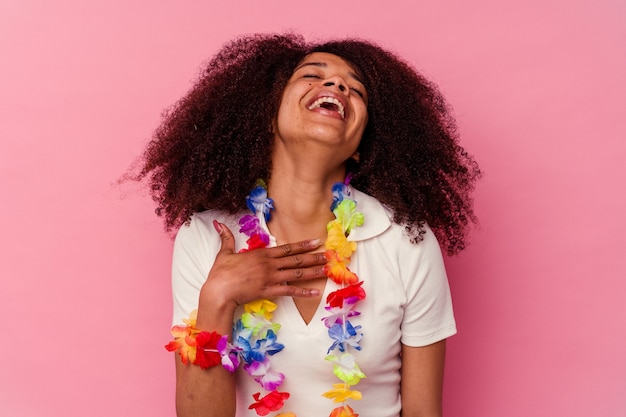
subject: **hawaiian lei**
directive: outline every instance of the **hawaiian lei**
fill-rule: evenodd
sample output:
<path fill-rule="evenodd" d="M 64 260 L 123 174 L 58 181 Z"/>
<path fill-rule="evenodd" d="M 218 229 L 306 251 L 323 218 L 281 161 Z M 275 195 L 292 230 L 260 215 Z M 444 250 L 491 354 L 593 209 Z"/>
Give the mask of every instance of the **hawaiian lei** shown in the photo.
<path fill-rule="evenodd" d="M 342 288 L 327 295 L 325 310 L 330 314 L 322 319 L 332 342 L 326 353 L 325 359 L 333 364 L 333 373 L 341 381 L 321 395 L 342 404 L 332 410 L 329 417 L 359 417 L 347 403 L 348 399 L 359 400 L 363 397 L 360 392 L 350 388 L 365 377 L 350 350 L 361 350 L 360 341 L 363 336 L 360 325 L 353 326 L 349 318 L 361 315 L 354 308 L 366 295 L 358 276 L 348 269 L 350 258 L 356 249 L 356 243 L 347 240 L 352 228 L 363 225 L 364 215 L 356 210 L 356 202 L 349 197 L 349 176 L 344 183 L 335 183 L 332 188 L 333 199 L 331 210 L 336 218 L 327 224 L 328 235 L 325 244 L 327 263 L 324 267 L 324 273 Z M 195 328 L 197 310 L 193 312 L 183 325 L 172 326 L 171 332 L 175 339 L 165 346 L 168 351 L 178 351 L 184 364 L 197 364 L 204 369 L 221 363 L 224 368 L 233 373 L 243 361 L 243 368 L 268 393 L 262 397 L 260 392 L 253 395 L 254 402 L 248 407 L 261 416 L 281 410 L 290 393 L 277 391 L 284 381 L 284 374 L 273 370 L 270 365 L 270 357 L 285 348 L 276 339 L 281 324 L 270 321 L 278 305 L 264 298 L 244 305 L 244 312 L 234 325 L 232 343 L 228 343 L 228 336 L 199 330 Z M 248 236 L 247 243 L 248 247 L 241 252 L 267 247 L 271 239 L 260 224 L 259 215 L 263 215 L 266 222 L 270 220 L 273 200 L 267 196 L 267 190 L 264 181 L 260 180 L 245 201 L 253 214 L 244 215 L 239 221 L 240 232 Z M 282 412 L 274 417 L 297 417 L 293 412 Z"/>

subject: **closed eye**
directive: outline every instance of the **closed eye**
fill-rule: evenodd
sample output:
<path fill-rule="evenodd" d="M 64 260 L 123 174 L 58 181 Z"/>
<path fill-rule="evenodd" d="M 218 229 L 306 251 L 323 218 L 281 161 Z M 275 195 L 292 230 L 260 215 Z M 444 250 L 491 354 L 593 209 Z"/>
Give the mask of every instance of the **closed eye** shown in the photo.
<path fill-rule="evenodd" d="M 365 96 L 364 94 L 361 90 L 354 88 L 350 88 L 352 92 L 353 91 L 354 92 L 362 98 L 366 97 Z"/>
<path fill-rule="evenodd" d="M 357 94 L 360 98 L 365 99 L 365 94 L 362 90 L 358 88 L 350 87 L 350 90 Z M 321 79 L 322 77 L 316 74 L 314 74 L 308 73 L 310 74 L 306 74 L 302 75 L 302 78 L 308 78 Z"/>

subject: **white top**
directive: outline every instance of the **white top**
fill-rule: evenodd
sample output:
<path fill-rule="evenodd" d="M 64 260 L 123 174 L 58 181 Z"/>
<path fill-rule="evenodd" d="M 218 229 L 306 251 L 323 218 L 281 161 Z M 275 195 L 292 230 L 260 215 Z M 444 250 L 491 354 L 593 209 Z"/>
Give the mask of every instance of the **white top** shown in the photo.
<path fill-rule="evenodd" d="M 351 388 L 362 392 L 363 400 L 350 400 L 349 405 L 362 417 L 398 417 L 401 409 L 400 392 L 401 343 L 410 346 L 426 346 L 456 334 L 456 329 L 448 283 L 440 248 L 432 231 L 428 228 L 423 241 L 418 244 L 411 244 L 402 227 L 392 222 L 388 211 L 374 198 L 351 188 L 359 212 L 363 212 L 365 219 L 363 226 L 352 229 L 349 240 L 358 242 L 349 267 L 364 283 L 366 298 L 358 303 L 356 309 L 362 315 L 349 319 L 353 325 L 362 325 L 361 351 L 350 350 L 367 377 Z M 281 324 L 277 341 L 285 345 L 285 349 L 271 358 L 272 368 L 287 375 L 279 391 L 291 393 L 282 412 L 292 411 L 299 417 L 325 417 L 338 405 L 320 395 L 341 381 L 332 374 L 332 363 L 324 359 L 332 342 L 322 321 L 326 314 L 324 306 L 327 295 L 339 287 L 328 279 L 321 303 L 308 326 L 302 319 L 291 297 L 284 297 L 274 300 L 278 305 L 272 321 Z M 189 225 L 179 229 L 174 248 L 172 281 L 174 304 L 173 324 L 181 324 L 197 306 L 200 288 L 204 283 L 220 246 L 219 236 L 211 225 L 214 218 L 228 226 L 236 236 L 236 250 L 245 247 L 246 236 L 238 233 L 239 227 L 237 223 L 241 215 L 234 216 L 215 211 L 206 211 L 194 215 Z M 256 412 L 247 408 L 253 401 L 252 394 L 259 392 L 266 395 L 262 388 L 240 368 L 237 372 L 237 417 L 256 416 Z"/>

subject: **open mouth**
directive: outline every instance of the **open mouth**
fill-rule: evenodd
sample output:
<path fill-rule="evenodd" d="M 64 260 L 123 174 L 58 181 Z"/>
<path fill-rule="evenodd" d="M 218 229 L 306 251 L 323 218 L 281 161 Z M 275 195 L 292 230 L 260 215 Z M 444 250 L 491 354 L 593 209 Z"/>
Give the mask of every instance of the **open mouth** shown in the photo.
<path fill-rule="evenodd" d="M 331 97 L 325 97 L 321 97 L 316 100 L 308 106 L 308 109 L 311 110 L 318 108 L 324 108 L 324 109 L 337 112 L 343 120 L 345 117 L 345 113 L 344 106 L 338 99 Z"/>

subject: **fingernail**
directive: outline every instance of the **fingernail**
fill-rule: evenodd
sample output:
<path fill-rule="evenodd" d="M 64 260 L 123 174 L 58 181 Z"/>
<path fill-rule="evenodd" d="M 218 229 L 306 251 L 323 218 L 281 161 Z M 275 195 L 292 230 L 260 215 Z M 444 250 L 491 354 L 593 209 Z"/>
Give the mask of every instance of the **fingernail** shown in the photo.
<path fill-rule="evenodd" d="M 318 237 L 317 239 L 313 239 L 309 241 L 310 245 L 316 247 L 318 247 L 321 243 L 321 241 Z"/>
<path fill-rule="evenodd" d="M 216 231 L 220 234 L 222 233 L 222 228 L 220 224 L 217 220 L 213 220 L 213 225 Z"/>
<path fill-rule="evenodd" d="M 310 291 L 310 295 L 313 296 L 318 296 L 320 293 L 320 291 L 316 289 L 311 289 Z"/>

